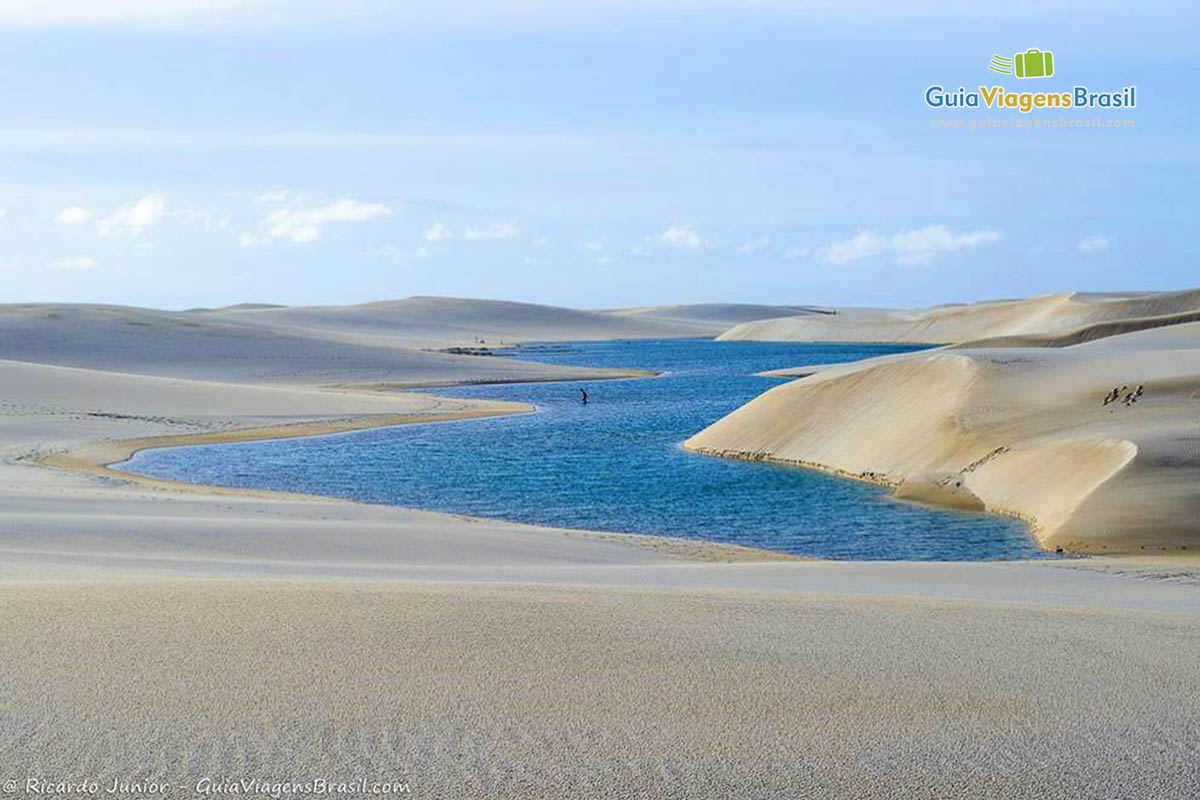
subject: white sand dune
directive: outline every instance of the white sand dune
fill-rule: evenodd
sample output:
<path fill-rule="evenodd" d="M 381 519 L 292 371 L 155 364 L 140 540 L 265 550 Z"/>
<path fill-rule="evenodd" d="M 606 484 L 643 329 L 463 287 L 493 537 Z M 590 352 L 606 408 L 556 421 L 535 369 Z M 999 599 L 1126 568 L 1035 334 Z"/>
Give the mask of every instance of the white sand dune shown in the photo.
<path fill-rule="evenodd" d="M 261 384 L 329 385 L 350 384 L 432 385 L 449 383 L 606 377 L 646 373 L 617 370 L 592 370 L 524 362 L 515 359 L 430 352 L 386 343 L 382 338 L 340 331 L 246 324 L 230 315 L 162 311 L 118 306 L 27 304 L 0 306 L 0 359 L 148 375 Z"/>
<path fill-rule="evenodd" d="M 748 320 L 774 317 L 801 310 L 785 306 L 760 306 L 719 304 L 608 311 L 589 311 L 506 301 L 421 296 L 349 306 L 279 307 L 245 307 L 199 312 L 202 316 L 278 328 L 372 337 L 385 342 L 423 346 L 469 346 L 483 343 L 492 346 L 532 341 L 569 341 L 638 338 L 713 337 L 735 324 Z"/>
<path fill-rule="evenodd" d="M 836 315 L 807 315 L 746 322 L 734 327 L 720 336 L 721 340 L 906 342 L 944 344 L 969 342 L 1000 337 L 1042 337 L 1067 334 L 1089 326 L 1126 321 L 1143 320 L 1142 328 L 1155 325 L 1144 320 L 1158 318 L 1157 325 L 1195 321 L 1195 314 L 1200 311 L 1200 289 L 1177 292 L 1102 294 L 1067 293 L 1024 299 L 938 307 L 912 311 L 866 309 L 839 309 Z M 1122 333 L 1120 325 L 1107 328 L 1099 327 L 1093 333 Z"/>
<path fill-rule="evenodd" d="M 137 375 L 0 360 L 0 455 L 30 455 L 76 447 L 83 443 L 120 438 L 168 435 L 226 433 L 239 429 L 301 424 L 360 417 L 427 416 L 432 420 L 444 415 L 511 413 L 529 410 L 521 404 L 450 399 L 412 393 L 351 392 L 284 386 L 244 384 Z"/>
<path fill-rule="evenodd" d="M 830 367 L 772 390 L 687 441 L 686 447 L 713 454 L 801 463 L 897 486 L 900 497 L 1014 514 L 1031 520 L 1043 545 L 1081 552 L 1200 551 L 1200 324 L 1190 323 L 1123 334 L 1063 348 L 1005 348 L 940 350 Z M 1122 397 L 1144 385 L 1144 393 L 1134 404 L 1102 403 L 1109 390 L 1124 386 Z"/>
<path fill-rule="evenodd" d="M 398 781 L 425 797 L 673 797 L 1194 796 L 1200 784 L 1193 709 L 1200 701 L 1194 657 L 1200 622 L 1200 572 L 1192 561 L 1108 564 L 929 564 L 804 562 L 700 542 L 553 530 L 300 496 L 190 487 L 114 474 L 102 466 L 144 445 L 333 431 L 360 426 L 526 411 L 522 406 L 368 390 L 365 385 L 578 375 L 504 358 L 467 358 L 386 345 L 370 332 L 236 321 L 234 312 L 184 314 L 86 306 L 0 308 L 0 638 L 0 779 L 163 779 L 172 797 L 195 797 L 197 780 Z M 1169 535 L 1196 477 L 1175 420 L 1195 360 L 1189 326 L 1173 326 L 1061 349 L 961 351 L 843 368 L 780 388 L 763 398 L 779 425 L 766 434 L 739 423 L 741 440 L 796 447 L 796 405 L 817 410 L 814 447 L 878 455 L 851 417 L 858 408 L 900 469 L 923 467 L 910 426 L 950 465 L 1028 428 L 1031 439 L 1003 454 L 970 470 L 971 492 L 1029 506 L 1070 532 L 1080 519 L 1144 523 L 1135 498 L 1165 511 L 1145 529 Z M 1094 386 L 1115 372 L 1147 383 L 1143 400 L 1074 435 L 1072 419 L 1100 413 Z M 1046 485 L 1046 453 L 1070 479 L 1074 512 Z"/>
<path fill-rule="evenodd" d="M 713 303 L 709 304 L 666 306 L 652 306 L 610 310 L 602 313 L 612 316 L 658 323 L 675 328 L 694 329 L 697 336 L 714 336 L 736 325 L 751 321 L 775 318 L 781 315 L 812 315 L 829 314 L 833 311 L 810 306 L 771 306 L 747 304 L 728 304 Z"/>

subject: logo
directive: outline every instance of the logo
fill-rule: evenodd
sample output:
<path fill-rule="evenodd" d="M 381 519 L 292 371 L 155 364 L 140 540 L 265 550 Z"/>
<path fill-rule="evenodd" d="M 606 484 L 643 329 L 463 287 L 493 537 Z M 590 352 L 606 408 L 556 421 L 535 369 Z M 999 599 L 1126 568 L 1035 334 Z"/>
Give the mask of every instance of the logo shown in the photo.
<path fill-rule="evenodd" d="M 994 54 L 989 65 L 989 69 L 995 72 L 1014 75 L 1019 79 L 1032 78 L 1044 78 L 1054 76 L 1054 61 L 1052 52 L 1032 48 L 1022 53 L 1017 53 L 1011 58 L 1000 56 Z"/>
<path fill-rule="evenodd" d="M 1043 111 L 1058 111 L 1070 109 L 1136 109 L 1137 86 L 1131 85 L 1108 91 L 1095 91 L 1086 85 L 1078 84 L 1053 88 L 1048 86 L 1046 91 L 1010 91 L 999 85 L 979 85 L 975 91 L 961 85 L 955 90 L 936 83 L 925 90 L 925 102 L 928 107 L 942 109 L 985 109 L 1001 111 L 1007 110 L 1025 114 Z M 1051 51 L 1032 48 L 1014 54 L 1011 58 L 994 54 L 988 64 L 988 70 L 1020 79 L 1051 78 L 1057 74 L 1054 55 Z"/>

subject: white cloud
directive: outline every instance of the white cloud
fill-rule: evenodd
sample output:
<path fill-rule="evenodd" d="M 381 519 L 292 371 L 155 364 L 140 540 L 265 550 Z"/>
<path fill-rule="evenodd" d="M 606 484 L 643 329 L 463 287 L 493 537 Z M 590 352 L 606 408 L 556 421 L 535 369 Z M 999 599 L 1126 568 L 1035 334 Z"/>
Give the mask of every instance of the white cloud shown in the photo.
<path fill-rule="evenodd" d="M 883 237 L 870 231 L 862 231 L 848 239 L 831 243 L 822 250 L 824 261 L 835 264 L 841 264 L 872 257 L 884 253 L 887 249 L 887 240 Z"/>
<path fill-rule="evenodd" d="M 258 194 L 254 199 L 254 203 L 276 203 L 286 201 L 291 196 L 289 190 L 279 190 L 277 191 L 267 192 Z"/>
<path fill-rule="evenodd" d="M 146 195 L 134 203 L 123 206 L 113 213 L 97 221 L 97 229 L 101 236 L 108 236 L 123 230 L 136 235 L 161 221 L 165 213 L 165 199 L 160 195 Z"/>
<path fill-rule="evenodd" d="M 516 237 L 519 233 L 519 228 L 512 222 L 505 223 L 493 223 L 479 228 L 468 226 L 463 230 L 463 238 L 467 240 L 489 240 L 510 239 Z"/>
<path fill-rule="evenodd" d="M 682 224 L 674 224 L 658 235 L 658 240 L 665 245 L 678 248 L 693 249 L 699 248 L 701 244 L 701 239 L 697 232 L 690 227 Z"/>
<path fill-rule="evenodd" d="M 394 244 L 390 244 L 366 251 L 368 255 L 381 257 L 394 263 L 399 264 L 414 258 L 423 259 L 428 258 L 431 254 L 430 250 L 425 246 L 421 246 L 413 251 L 406 250 Z"/>
<path fill-rule="evenodd" d="M 58 259 L 46 263 L 44 268 L 54 271 L 82 271 L 94 269 L 98 263 L 94 258 L 84 256 L 82 257 L 75 257 Z"/>
<path fill-rule="evenodd" d="M 1081 253 L 1088 254 L 1107 251 L 1113 248 L 1115 241 L 1113 236 L 1102 234 L 1093 234 L 1082 239 L 1077 243 L 1077 250 Z"/>
<path fill-rule="evenodd" d="M 449 231 L 445 225 L 439 222 L 436 222 L 428 227 L 423 234 L 423 238 L 425 242 L 433 243 L 445 240 L 450 237 Z"/>
<path fill-rule="evenodd" d="M 210 211 L 201 209 L 177 208 L 167 210 L 165 199 L 160 195 L 147 195 L 134 202 L 122 206 L 112 213 L 97 220 L 96 229 L 101 236 L 109 236 L 122 231 L 136 235 L 169 217 L 206 230 L 225 229 L 230 223 L 230 216 L 219 216 Z M 54 218 L 61 225 L 77 226 L 85 224 L 95 218 L 96 212 L 90 208 L 78 205 L 63 207 Z"/>
<path fill-rule="evenodd" d="M 843 264 L 883 255 L 891 256 L 897 264 L 916 264 L 929 263 L 938 255 L 981 246 L 998 242 L 1002 235 L 996 231 L 979 230 L 957 233 L 940 224 L 884 236 L 871 231 L 862 231 L 847 239 L 830 243 L 821 250 L 821 259 L 830 264 Z"/>
<path fill-rule="evenodd" d="M 770 246 L 770 237 L 762 236 L 745 242 L 738 247 L 737 251 L 742 254 L 754 254 Z"/>
<path fill-rule="evenodd" d="M 168 212 L 166 216 L 178 219 L 207 231 L 216 230 L 222 230 L 227 229 L 231 221 L 231 216 L 218 216 L 211 211 L 200 209 L 180 209 Z"/>
<path fill-rule="evenodd" d="M 81 206 L 75 205 L 66 207 L 59 211 L 55 218 L 58 223 L 66 225 L 77 225 L 85 223 L 92 219 L 94 213 L 91 209 Z"/>
<path fill-rule="evenodd" d="M 594 240 L 586 242 L 581 245 L 582 249 L 589 252 L 598 253 L 603 252 L 605 249 L 604 243 Z"/>
<path fill-rule="evenodd" d="M 243 234 L 238 240 L 243 247 L 268 244 L 279 239 L 287 240 L 295 243 L 309 243 L 318 239 L 325 225 L 333 223 L 358 223 L 365 222 L 390 214 L 390 209 L 385 205 L 360 202 L 354 199 L 344 198 L 320 207 L 307 209 L 291 208 L 279 209 L 268 214 L 259 222 L 259 232 Z"/>

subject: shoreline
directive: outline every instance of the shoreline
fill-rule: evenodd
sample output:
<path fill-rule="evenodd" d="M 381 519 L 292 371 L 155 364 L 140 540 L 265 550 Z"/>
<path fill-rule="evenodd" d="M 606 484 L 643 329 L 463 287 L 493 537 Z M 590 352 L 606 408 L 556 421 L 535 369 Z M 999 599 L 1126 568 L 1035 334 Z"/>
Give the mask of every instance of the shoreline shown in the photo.
<path fill-rule="evenodd" d="M 954 502 L 939 503 L 932 497 L 904 496 L 897 493 L 905 481 L 891 480 L 875 472 L 856 473 L 828 465 L 796 459 L 779 458 L 765 454 L 714 448 L 690 446 L 685 443 L 680 445 L 684 450 L 702 456 L 796 467 L 842 478 L 883 487 L 891 490 L 889 496 L 893 500 L 945 510 L 986 514 L 1016 519 L 1028 526 L 1030 537 L 1040 550 L 1046 554 L 1087 557 L 1105 555 L 1116 557 L 1136 557 L 1135 553 L 1106 553 L 1086 551 L 1052 550 L 1046 548 L 1038 534 L 1042 527 L 1036 519 L 1018 512 L 1000 508 L 990 508 L 980 502 L 980 507 Z"/>
<path fill-rule="evenodd" d="M 565 378 L 556 376 L 470 379 L 438 381 L 385 382 L 344 384 L 331 384 L 320 388 L 335 391 L 363 391 L 380 392 L 446 388 L 550 383 L 595 382 L 655 378 L 664 374 L 664 370 L 624 369 L 614 369 L 601 374 Z"/>
<path fill-rule="evenodd" d="M 1045 559 L 1047 563 L 1078 562 L 1099 559 L 1133 564 L 1140 561 L 1200 565 L 1200 553 L 1186 550 L 1168 550 L 1164 547 L 1156 551 L 1139 550 L 1111 551 L 1104 549 L 1070 549 L 1066 547 L 1051 549 L 1045 546 L 1038 532 L 1044 529 L 1035 517 L 1002 507 L 989 507 L 973 494 L 969 495 L 980 503 L 978 507 L 964 503 L 957 495 L 945 494 L 946 502 L 938 502 L 938 496 L 932 493 L 904 495 L 898 491 L 906 482 L 901 480 L 892 480 L 872 472 L 856 473 L 816 462 L 780 458 L 764 454 L 722 450 L 715 448 L 689 446 L 684 443 L 679 446 L 692 453 L 702 456 L 796 467 L 890 489 L 889 497 L 897 502 L 912 503 L 942 510 L 961 511 L 999 516 L 1017 520 L 1027 525 L 1031 539 L 1042 552 L 1050 556 L 1062 556 L 1062 559 Z"/>
<path fill-rule="evenodd" d="M 114 470 L 113 466 L 128 461 L 141 451 L 161 448 L 229 444 L 324 436 L 410 424 L 429 424 L 535 413 L 535 408 L 528 406 L 523 409 L 481 409 L 430 414 L 369 415 L 351 418 L 344 417 L 267 426 L 237 428 L 225 431 L 179 434 L 167 434 L 110 440 L 97 440 L 58 452 L 30 456 L 27 460 L 36 464 L 113 479 L 126 480 L 149 488 L 238 494 L 246 496 L 262 496 L 340 501 L 329 496 L 264 489 L 240 489 L 156 478 L 139 473 Z"/>
<path fill-rule="evenodd" d="M 111 468 L 132 459 L 137 453 L 151 449 L 229 444 L 299 438 L 311 438 L 414 424 L 435 424 L 538 413 L 534 405 L 524 409 L 456 411 L 438 415 L 410 414 L 375 416 L 358 419 L 334 419 L 202 433 L 164 435 L 91 442 L 69 450 L 37 456 L 29 460 L 39 465 L 133 483 L 152 490 L 289 500 L 347 503 L 360 502 L 335 496 L 259 488 L 228 487 L 167 479 Z M 691 447 L 681 442 L 678 447 L 697 455 L 795 467 L 891 489 L 891 499 L 945 510 L 972 511 L 1016 519 L 1028 525 L 1030 536 L 1041 551 L 1053 556 L 1037 536 L 1038 522 L 1020 514 L 996 509 L 977 509 L 900 496 L 895 492 L 902 484 L 872 473 L 854 473 L 817 463 L 752 454 Z M 630 541 L 623 537 L 693 544 L 700 547 L 732 548 L 741 556 L 738 561 L 837 561 L 776 550 L 667 535 L 553 527 L 422 508 L 381 504 L 385 507 L 447 516 L 481 522 L 521 525 L 552 531 L 569 531 L 593 537 L 618 537 L 617 541 Z M 1080 557 L 1106 555 L 1119 558 L 1126 555 L 1062 551 L 1064 555 Z"/>
<path fill-rule="evenodd" d="M 154 491 L 239 497 L 296 502 L 366 505 L 493 525 L 526 527 L 569 538 L 575 536 L 592 540 L 610 541 L 633 547 L 666 553 L 682 560 L 703 563 L 815 562 L 823 560 L 764 548 L 668 535 L 554 527 L 419 508 L 368 503 L 326 495 L 258 488 L 227 487 L 151 477 L 137 472 L 114 470 L 112 466 L 128 461 L 140 451 L 162 448 L 228 444 L 315 437 L 415 424 L 435 424 L 538 413 L 536 407 L 503 401 L 486 401 L 490 403 L 526 407 L 515 409 L 481 409 L 430 414 L 371 415 L 359 418 L 336 418 L 271 426 L 259 426 L 215 432 L 158 435 L 115 440 L 96 440 L 59 452 L 28 456 L 17 459 L 39 466 L 129 483 Z"/>
<path fill-rule="evenodd" d="M 61 452 L 33 456 L 27 460 L 38 465 L 132 483 L 150 490 L 313 502 L 352 503 L 360 502 L 327 495 L 271 489 L 228 487 L 151 477 L 134 471 L 115 470 L 112 466 L 131 460 L 137 453 L 150 449 L 243 443 L 326 436 L 414 424 L 435 424 L 538 413 L 535 406 L 505 401 L 486 402 L 527 407 L 522 409 L 481 409 L 430 414 L 372 415 L 360 418 L 339 418 L 201 433 L 171 434 L 89 442 Z M 1038 535 L 1040 526 L 1036 519 L 1010 510 L 938 502 L 932 498 L 900 496 L 897 492 L 904 481 L 890 480 L 874 472 L 856 473 L 815 462 L 750 453 L 690 446 L 683 442 L 678 447 L 697 455 L 794 467 L 889 489 L 893 500 L 945 510 L 990 514 L 1017 520 L 1028 526 L 1029 536 L 1041 551 L 1049 556 L 1129 558 L 1147 557 L 1145 552 L 1114 553 L 1080 550 L 1049 550 Z M 769 549 L 667 535 L 553 527 L 414 507 L 377 504 L 388 508 L 442 515 L 479 522 L 521 525 L 557 532 L 568 531 L 592 537 L 614 537 L 638 546 L 648 540 L 684 543 L 700 548 L 733 549 L 736 561 L 825 561 L 830 560 Z M 1168 554 L 1187 560 L 1200 561 L 1200 555 Z"/>
<path fill-rule="evenodd" d="M 147 476 L 137 472 L 112 469 L 144 450 L 171 447 L 185 447 L 325 436 L 411 424 L 428 424 L 536 413 L 536 405 L 481 398 L 470 402 L 487 407 L 440 412 L 434 411 L 328 417 L 306 421 L 196 433 L 165 434 L 86 442 L 55 452 L 21 454 L 16 460 L 127 483 L 158 491 L 336 503 L 357 501 L 326 495 L 270 489 L 226 487 Z M 1048 548 L 1039 533 L 1043 529 L 1037 518 L 999 507 L 988 507 L 973 493 L 963 497 L 953 492 L 901 494 L 902 482 L 873 472 L 852 472 L 817 462 L 773 457 L 766 454 L 688 445 L 686 440 L 678 445 L 685 451 L 704 456 L 770 463 L 811 470 L 840 478 L 878 485 L 890 490 L 889 498 L 934 508 L 990 514 L 1024 522 L 1031 541 L 1042 554 L 1125 556 L 1146 556 L 1146 551 L 1108 551 L 1104 549 Z M 506 524 L 517 524 L 557 531 L 569 530 L 601 536 L 630 537 L 655 537 L 675 542 L 752 551 L 754 560 L 827 560 L 759 547 L 719 543 L 667 534 L 646 534 L 570 528 L 560 529 L 542 525 L 501 520 Z M 417 385 L 389 384 L 328 385 L 321 390 L 338 393 L 385 392 L 391 388 L 411 390 Z M 528 383 L 568 383 L 579 378 L 512 379 L 508 380 L 451 381 L 446 386 Z M 597 376 L 585 380 L 625 380 L 661 376 L 662 370 L 618 370 L 629 374 Z M 493 519 L 414 507 L 367 503 L 387 507 L 492 523 Z M 437 402 L 462 400 L 428 395 Z"/>

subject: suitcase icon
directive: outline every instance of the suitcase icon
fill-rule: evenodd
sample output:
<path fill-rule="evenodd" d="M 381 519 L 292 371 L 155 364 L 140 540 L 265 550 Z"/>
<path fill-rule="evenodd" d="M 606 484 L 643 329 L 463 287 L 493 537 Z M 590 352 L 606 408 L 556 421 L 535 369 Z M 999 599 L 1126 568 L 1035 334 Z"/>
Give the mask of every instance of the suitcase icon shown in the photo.
<path fill-rule="evenodd" d="M 1035 48 L 1031 48 L 1024 53 L 1018 53 L 1014 55 L 1015 67 L 1015 74 L 1017 78 L 1038 78 L 1049 77 L 1054 74 L 1053 55 L 1051 51 L 1041 51 Z"/>

